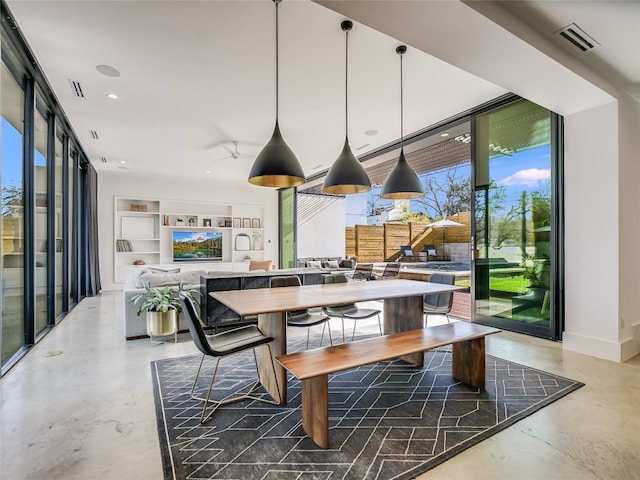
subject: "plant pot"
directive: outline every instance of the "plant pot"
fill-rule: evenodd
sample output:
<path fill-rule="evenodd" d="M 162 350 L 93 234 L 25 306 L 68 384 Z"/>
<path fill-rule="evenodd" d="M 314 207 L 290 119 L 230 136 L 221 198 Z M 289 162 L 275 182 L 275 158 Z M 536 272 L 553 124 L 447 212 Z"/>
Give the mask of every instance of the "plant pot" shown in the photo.
<path fill-rule="evenodd" d="M 150 337 L 173 335 L 177 331 L 178 319 L 177 310 L 173 309 L 166 312 L 158 312 L 146 311 L 147 333 Z"/>

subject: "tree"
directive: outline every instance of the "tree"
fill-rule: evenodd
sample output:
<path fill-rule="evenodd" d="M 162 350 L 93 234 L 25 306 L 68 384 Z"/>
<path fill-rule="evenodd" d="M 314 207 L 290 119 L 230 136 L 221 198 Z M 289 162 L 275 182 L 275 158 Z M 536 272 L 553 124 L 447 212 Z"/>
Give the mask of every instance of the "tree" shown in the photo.
<path fill-rule="evenodd" d="M 459 174 L 456 167 L 443 171 L 443 175 L 429 175 L 424 178 L 423 182 L 425 189 L 425 197 L 414 200 L 430 218 L 444 218 L 465 211 L 471 211 L 471 197 L 472 193 L 470 177 Z"/>
<path fill-rule="evenodd" d="M 16 216 L 23 206 L 23 199 L 22 188 L 19 186 L 13 185 L 3 186 L 2 193 L 2 207 L 1 212 L 4 217 L 12 216 Z"/>

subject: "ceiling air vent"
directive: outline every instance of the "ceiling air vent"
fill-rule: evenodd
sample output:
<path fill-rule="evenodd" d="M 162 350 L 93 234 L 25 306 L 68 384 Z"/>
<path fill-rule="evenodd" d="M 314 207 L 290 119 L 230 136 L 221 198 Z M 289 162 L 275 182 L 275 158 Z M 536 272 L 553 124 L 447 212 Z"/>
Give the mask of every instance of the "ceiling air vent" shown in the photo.
<path fill-rule="evenodd" d="M 100 157 L 101 163 L 102 163 L 106 164 L 107 162 L 107 158 L 105 157 Z"/>
<path fill-rule="evenodd" d="M 89 130 L 90 135 L 92 139 L 98 140 L 99 139 L 98 134 L 95 130 Z"/>
<path fill-rule="evenodd" d="M 82 87 L 79 81 L 75 80 L 69 79 L 69 81 L 73 94 L 77 97 L 81 98 L 85 98 L 84 92 Z"/>
<path fill-rule="evenodd" d="M 585 52 L 591 50 L 600 45 L 597 41 L 590 36 L 574 23 L 573 23 L 554 33 L 559 35 L 567 41 L 574 47 L 579 49 L 580 51 Z"/>

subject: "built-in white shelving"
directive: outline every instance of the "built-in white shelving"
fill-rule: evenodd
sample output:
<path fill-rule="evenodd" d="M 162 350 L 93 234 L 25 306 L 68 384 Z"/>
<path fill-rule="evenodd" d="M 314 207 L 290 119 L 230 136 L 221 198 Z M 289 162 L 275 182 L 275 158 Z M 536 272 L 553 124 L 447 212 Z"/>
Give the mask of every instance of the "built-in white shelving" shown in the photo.
<path fill-rule="evenodd" d="M 264 209 L 262 205 L 240 204 L 236 205 L 172 200 L 115 197 L 114 202 L 114 282 L 119 283 L 125 281 L 128 274 L 136 269 L 151 265 L 164 265 L 173 263 L 172 247 L 174 231 L 195 232 L 220 232 L 222 236 L 222 257 L 220 261 L 205 262 L 196 260 L 175 262 L 175 266 L 180 266 L 184 269 L 199 269 L 223 271 L 239 271 L 248 269 L 247 259 L 264 260 Z M 248 237 L 248 249 L 237 250 L 236 236 Z M 247 243 L 246 238 L 238 243 L 244 247 Z"/>

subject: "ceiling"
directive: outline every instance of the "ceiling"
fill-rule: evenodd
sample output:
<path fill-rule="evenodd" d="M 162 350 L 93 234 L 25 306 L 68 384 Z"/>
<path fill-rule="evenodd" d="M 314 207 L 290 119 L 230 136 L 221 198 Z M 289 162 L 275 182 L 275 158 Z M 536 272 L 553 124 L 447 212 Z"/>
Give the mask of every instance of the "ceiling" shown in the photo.
<path fill-rule="evenodd" d="M 252 160 L 272 134 L 275 118 L 275 10 L 272 1 L 32 1 L 6 0 L 9 7 L 26 38 L 92 164 L 101 173 L 168 177 L 214 184 L 245 184 Z M 456 20 L 465 28 L 463 15 L 490 16 L 514 35 L 524 36 L 526 28 L 515 31 L 516 23 L 535 30 L 543 40 L 554 42 L 583 67 L 602 73 L 620 88 L 640 98 L 640 2 L 468 2 L 369 2 L 286 0 L 279 6 L 279 121 L 282 134 L 300 160 L 308 177 L 328 169 L 342 149 L 345 133 L 345 37 L 339 25 L 349 12 L 355 24 L 349 36 L 349 138 L 354 152 L 359 156 L 397 140 L 400 135 L 400 62 L 395 50 L 400 41 L 364 24 L 377 27 L 374 8 L 422 7 L 431 25 Z M 473 47 L 460 47 L 453 35 L 424 46 L 397 31 L 409 48 L 404 58 L 404 134 L 415 132 L 510 91 L 520 94 L 510 83 L 508 76 L 474 75 L 448 61 L 446 50 L 462 52 Z M 602 45 L 587 54 L 569 51 L 552 32 L 575 21 Z M 443 3 L 457 8 L 456 18 L 438 18 Z M 99 64 L 117 69 L 119 76 L 101 74 Z M 80 83 L 85 98 L 75 97 L 71 82 Z M 230 155 L 238 141 L 239 159 Z M 106 97 L 110 92 L 119 96 L 116 100 Z"/>

